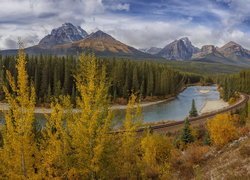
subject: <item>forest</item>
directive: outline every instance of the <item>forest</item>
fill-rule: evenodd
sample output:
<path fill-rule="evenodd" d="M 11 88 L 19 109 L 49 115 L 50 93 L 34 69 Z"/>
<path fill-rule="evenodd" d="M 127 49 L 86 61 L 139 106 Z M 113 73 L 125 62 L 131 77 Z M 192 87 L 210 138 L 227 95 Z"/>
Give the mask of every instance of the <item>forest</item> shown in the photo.
<path fill-rule="evenodd" d="M 164 63 L 159 63 L 151 61 L 141 61 L 122 59 L 107 59 L 99 58 L 98 60 L 99 64 L 105 65 L 107 69 L 107 75 L 110 84 L 109 89 L 109 96 L 113 102 L 121 102 L 126 103 L 131 93 L 139 93 L 141 99 L 152 96 L 163 97 L 168 97 L 176 94 L 188 83 L 196 83 L 203 79 L 201 75 L 186 73 L 175 70 Z M 33 83 L 36 90 L 36 97 L 37 104 L 50 103 L 53 97 L 58 97 L 61 95 L 70 95 L 72 103 L 75 103 L 75 98 L 78 94 L 74 78 L 74 74 L 76 74 L 78 63 L 77 57 L 71 56 L 64 57 L 54 56 L 47 56 L 43 55 L 37 56 L 30 56 L 26 55 L 27 65 L 27 69 L 29 81 Z M 17 76 L 17 71 L 15 67 L 17 57 L 15 56 L 0 57 L 0 79 L 2 84 L 6 83 L 6 70 L 9 70 L 16 79 Z M 4 100 L 4 94 L 1 90 L 0 99 Z"/>
<path fill-rule="evenodd" d="M 223 89 L 221 94 L 223 98 L 225 101 L 229 101 L 231 99 L 229 98 L 234 98 L 238 91 L 239 92 L 249 94 L 250 92 L 250 70 L 242 70 L 242 71 L 236 74 L 228 75 L 222 75 L 217 77 L 217 84 L 219 84 Z"/>
<path fill-rule="evenodd" d="M 221 114 L 208 121 L 206 127 L 191 127 L 189 119 L 186 119 L 182 130 L 173 134 L 161 134 L 153 133 L 149 129 L 138 135 L 136 130 L 142 123 L 141 108 L 134 93 L 130 93 L 125 119 L 118 132 L 113 130 L 112 123 L 113 113 L 109 106 L 110 81 L 108 77 L 108 64 L 96 59 L 95 55 L 81 55 L 78 60 L 74 75 L 75 87 L 78 92 L 76 104 L 80 108 L 78 113 L 73 113 L 70 96 L 60 96 L 51 102 L 52 113 L 46 116 L 46 126 L 40 130 L 36 130 L 34 112 L 37 96 L 35 83 L 31 82 L 28 74 L 29 64 L 23 50 L 20 50 L 17 61 L 14 77 L 10 70 L 5 73 L 6 80 L 9 84 L 3 86 L 6 100 L 11 107 L 5 114 L 5 124 L 0 125 L 0 179 L 7 179 L 132 179 L 171 179 L 180 177 L 193 178 L 201 178 L 202 164 L 206 161 L 202 158 L 213 147 L 220 148 L 248 132 L 247 127 L 249 114 L 244 114 L 244 118 L 238 114 Z M 197 114 L 194 101 L 189 116 L 196 116 Z M 183 81 L 179 74 L 174 71 L 167 72 L 180 78 L 178 82 Z M 161 65 L 155 65 L 155 70 L 161 69 Z M 128 61 L 127 66 L 134 63 Z M 249 81 L 242 81 L 243 85 Z M 156 92 L 152 89 L 148 93 Z"/>

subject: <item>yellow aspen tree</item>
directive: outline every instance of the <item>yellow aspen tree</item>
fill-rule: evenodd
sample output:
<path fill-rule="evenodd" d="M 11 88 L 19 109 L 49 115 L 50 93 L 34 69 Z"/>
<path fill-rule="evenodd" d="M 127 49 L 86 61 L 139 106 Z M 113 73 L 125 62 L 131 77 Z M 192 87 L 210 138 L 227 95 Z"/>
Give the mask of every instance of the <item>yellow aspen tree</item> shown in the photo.
<path fill-rule="evenodd" d="M 119 178 L 134 179 L 136 179 L 141 176 L 140 173 L 140 156 L 139 158 L 140 150 L 140 141 L 138 137 L 138 133 L 135 131 L 140 127 L 142 120 L 141 107 L 136 102 L 136 97 L 133 93 L 130 98 L 127 106 L 125 119 L 123 125 L 123 130 L 119 135 L 120 142 L 119 143 L 119 148 L 117 152 L 117 160 L 118 174 Z"/>
<path fill-rule="evenodd" d="M 74 118 L 69 123 L 70 131 L 72 139 L 72 148 L 74 149 L 75 161 L 75 166 L 71 173 L 80 176 L 84 179 L 103 179 L 103 174 L 105 174 L 106 167 L 108 164 L 106 158 L 110 143 L 110 139 L 111 121 L 113 117 L 111 110 L 109 110 L 109 101 L 108 92 L 109 84 L 106 77 L 106 70 L 104 66 L 99 63 L 94 55 L 85 55 L 83 54 L 79 57 L 78 68 L 75 76 L 77 89 L 79 93 L 79 97 L 77 100 L 77 106 L 80 111 L 74 115 Z"/>
<path fill-rule="evenodd" d="M 33 86 L 28 83 L 28 77 L 27 72 L 25 67 L 26 63 L 24 50 L 21 47 L 18 54 L 17 65 L 16 64 L 17 72 L 17 80 L 14 79 L 10 72 L 7 72 L 7 79 L 10 87 L 10 91 L 5 85 L 3 88 L 5 93 L 6 99 L 9 105 L 9 109 L 5 115 L 5 130 L 3 135 L 4 137 L 4 144 L 1 156 L 3 156 L 3 160 L 4 172 L 3 176 L 9 179 L 36 179 L 37 171 L 37 167 L 36 160 L 38 151 L 37 150 L 36 141 L 34 135 L 34 118 L 35 96 L 35 90 Z"/>
<path fill-rule="evenodd" d="M 218 146 L 222 146 L 229 142 L 230 141 L 236 138 L 238 134 L 237 133 L 237 129 L 234 125 L 234 121 L 232 120 L 233 116 L 232 118 L 229 114 L 221 114 L 217 115 L 212 119 L 208 121 L 207 126 L 210 136 L 211 139 L 214 144 Z"/>
<path fill-rule="evenodd" d="M 67 121 L 70 118 L 72 118 L 72 115 L 70 99 L 69 97 L 60 97 L 60 103 L 57 101 L 51 104 L 52 113 L 46 117 L 47 120 L 46 125 L 42 132 L 43 138 L 41 144 L 41 165 L 40 176 L 46 179 L 66 179 L 68 175 L 68 171 L 70 170 L 70 137 L 68 136 Z"/>

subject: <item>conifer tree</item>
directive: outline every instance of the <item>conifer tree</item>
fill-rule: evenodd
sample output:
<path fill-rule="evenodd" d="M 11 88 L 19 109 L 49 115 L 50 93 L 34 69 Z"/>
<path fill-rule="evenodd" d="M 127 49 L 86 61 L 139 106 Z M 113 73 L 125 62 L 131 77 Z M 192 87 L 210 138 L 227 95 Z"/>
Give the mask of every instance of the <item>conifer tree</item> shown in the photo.
<path fill-rule="evenodd" d="M 117 165 L 119 177 L 122 178 L 126 177 L 126 179 L 135 179 L 139 177 L 140 173 L 140 158 L 138 153 L 140 148 L 139 144 L 139 140 L 137 137 L 137 133 L 136 131 L 139 127 L 142 121 L 141 108 L 137 103 L 136 105 L 136 97 L 133 93 L 130 97 L 129 101 L 127 106 L 125 119 L 123 124 L 123 128 L 124 132 L 119 135 L 122 137 L 119 137 L 120 141 L 119 148 L 117 152 L 117 156 L 119 157 L 117 160 Z"/>
<path fill-rule="evenodd" d="M 184 127 L 182 131 L 181 139 L 183 143 L 187 144 L 193 142 L 194 140 L 194 138 L 191 132 L 191 130 L 190 123 L 188 118 L 186 118 L 185 121 Z"/>
<path fill-rule="evenodd" d="M 38 168 L 37 166 L 36 159 L 39 153 L 38 152 L 34 135 L 33 127 L 34 121 L 35 93 L 34 86 L 29 84 L 28 77 L 25 65 L 26 65 L 25 54 L 21 44 L 20 45 L 20 50 L 19 50 L 16 68 L 17 68 L 17 77 L 16 82 L 12 75 L 7 71 L 7 79 L 11 88 L 10 87 L 10 91 L 5 85 L 4 90 L 6 97 L 6 99 L 10 106 L 8 111 L 5 115 L 5 128 L 3 136 L 4 138 L 4 144 L 3 149 L 1 153 L 1 157 L 3 158 L 1 163 L 4 167 L 4 171 L 2 176 L 8 179 L 33 179 L 37 178 L 37 172 Z"/>
<path fill-rule="evenodd" d="M 197 117 L 198 115 L 197 109 L 196 108 L 195 101 L 193 98 L 192 102 L 192 106 L 191 109 L 189 113 L 189 117 Z"/>
<path fill-rule="evenodd" d="M 77 174 L 87 179 L 103 179 L 102 175 L 106 173 L 107 164 L 104 163 L 108 160 L 105 160 L 107 151 L 110 145 L 110 136 L 112 113 L 109 109 L 109 105 L 108 92 L 109 84 L 106 77 L 106 71 L 105 66 L 101 66 L 94 55 L 84 55 L 84 54 L 80 56 L 78 66 L 75 77 L 77 90 L 79 91 L 79 97 L 77 101 L 77 105 L 80 110 L 80 112 L 74 115 L 74 118 L 69 122 L 70 134 L 72 138 L 72 148 L 74 149 L 75 163 L 75 169 L 77 169 Z"/>
<path fill-rule="evenodd" d="M 41 153 L 40 176 L 46 179 L 51 179 L 56 178 L 65 179 L 68 175 L 71 168 L 70 161 L 70 151 L 71 153 L 70 144 L 70 138 L 68 134 L 67 122 L 69 118 L 72 118 L 70 98 L 68 97 L 59 97 L 60 102 L 55 102 L 51 104 L 52 113 L 47 117 L 46 127 L 42 131 L 43 136 L 41 144 Z"/>

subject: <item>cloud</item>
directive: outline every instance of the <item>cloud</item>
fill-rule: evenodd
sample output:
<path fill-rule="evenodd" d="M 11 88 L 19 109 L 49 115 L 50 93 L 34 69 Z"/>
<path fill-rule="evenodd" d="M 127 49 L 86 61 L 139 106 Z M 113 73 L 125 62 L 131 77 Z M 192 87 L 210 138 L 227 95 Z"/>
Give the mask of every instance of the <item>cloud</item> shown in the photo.
<path fill-rule="evenodd" d="M 18 37 L 22 37 L 26 42 L 26 47 L 38 43 L 41 38 L 50 33 L 53 28 L 57 27 L 66 22 L 70 22 L 76 25 L 80 25 L 90 33 L 98 29 L 106 31 L 119 40 L 132 46 L 139 48 L 154 46 L 162 47 L 174 40 L 184 36 L 188 36 L 194 44 L 199 47 L 206 44 L 213 44 L 220 46 L 231 40 L 235 41 L 250 49 L 250 32 L 249 28 L 250 22 L 250 0 L 209 0 L 205 1 L 195 0 L 155 0 L 153 1 L 143 0 L 61 0 L 1 0 L 0 25 L 0 48 L 5 49 L 10 48 L 14 48 Z"/>
<path fill-rule="evenodd" d="M 128 11 L 130 10 L 130 4 L 126 3 L 117 3 L 119 4 L 114 4 L 110 6 L 106 6 L 107 9 L 110 9 L 116 11 L 116 10 L 123 11 L 121 10 Z"/>

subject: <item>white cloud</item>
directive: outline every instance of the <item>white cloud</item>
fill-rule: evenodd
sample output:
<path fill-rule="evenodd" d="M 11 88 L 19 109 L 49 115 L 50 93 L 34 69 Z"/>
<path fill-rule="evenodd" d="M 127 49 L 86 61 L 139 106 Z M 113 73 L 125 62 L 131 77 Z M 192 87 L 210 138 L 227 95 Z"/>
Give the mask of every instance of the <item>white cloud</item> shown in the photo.
<path fill-rule="evenodd" d="M 114 4 L 110 6 L 105 7 L 108 9 L 115 10 L 122 10 L 129 11 L 130 9 L 130 4 L 126 3 L 117 3 L 119 4 Z"/>
<path fill-rule="evenodd" d="M 179 10 L 185 10 L 190 14 L 190 18 L 173 20 L 165 19 L 157 20 L 147 19 L 143 17 L 135 17 L 116 14 L 109 12 L 110 9 L 116 11 L 130 11 L 130 4 L 113 1 L 108 8 L 101 0 L 45 0 L 41 1 L 37 0 L 1 0 L 0 23 L 0 49 L 12 48 L 16 47 L 13 41 L 17 41 L 17 37 L 22 37 L 28 47 L 35 44 L 43 37 L 50 32 L 53 28 L 57 27 L 66 22 L 71 22 L 76 25 L 80 25 L 90 33 L 99 29 L 111 34 L 117 39 L 129 45 L 139 48 L 154 46 L 162 47 L 174 40 L 184 36 L 188 36 L 194 44 L 199 47 L 206 44 L 212 44 L 220 46 L 232 40 L 237 42 L 250 49 L 250 34 L 239 29 L 236 25 L 250 15 L 250 0 L 230 0 L 230 5 L 231 9 L 227 10 L 222 9 L 215 6 L 210 3 L 206 3 L 202 8 L 198 5 L 192 6 L 188 2 L 184 3 L 185 7 L 172 9 L 172 13 Z M 215 15 L 220 19 L 221 24 L 217 27 L 213 27 L 203 24 L 194 24 L 192 16 L 197 16 L 206 10 Z M 236 15 L 231 12 L 238 12 Z M 160 12 L 164 14 L 166 12 Z"/>

